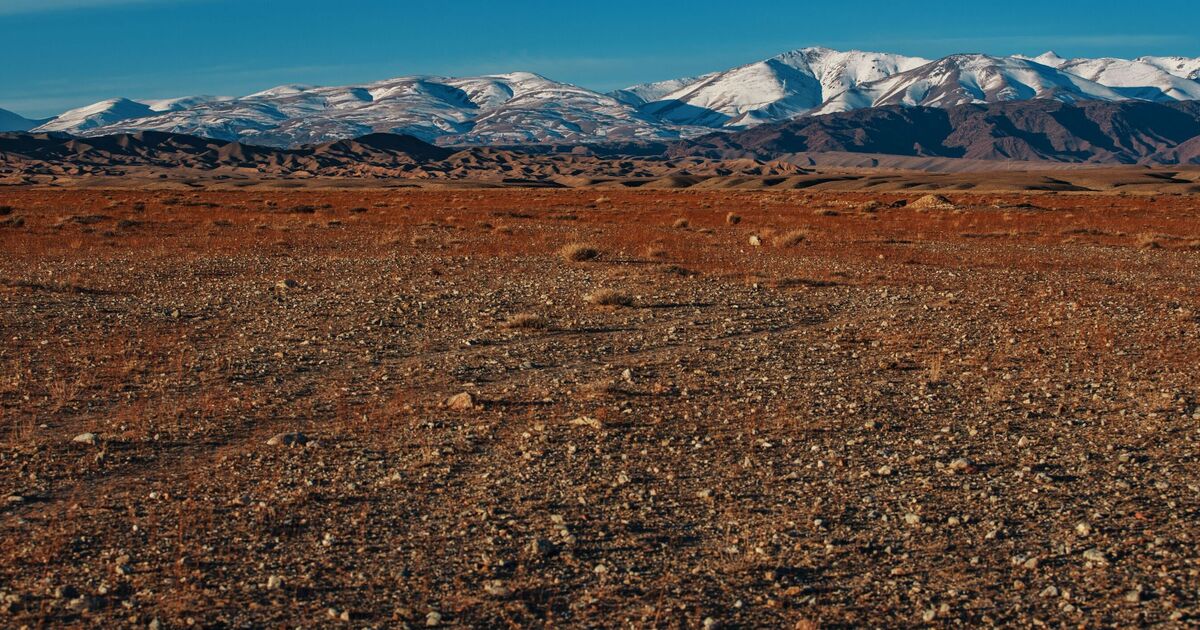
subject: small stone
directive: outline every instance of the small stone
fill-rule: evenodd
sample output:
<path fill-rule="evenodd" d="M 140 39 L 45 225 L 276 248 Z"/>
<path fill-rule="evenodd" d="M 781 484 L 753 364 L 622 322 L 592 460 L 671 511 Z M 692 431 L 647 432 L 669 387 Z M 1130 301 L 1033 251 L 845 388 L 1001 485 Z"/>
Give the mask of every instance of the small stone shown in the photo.
<path fill-rule="evenodd" d="M 958 473 L 966 473 L 971 472 L 974 468 L 970 461 L 965 458 L 960 458 L 951 462 L 948 467 L 951 471 Z"/>
<path fill-rule="evenodd" d="M 541 557 L 549 554 L 553 549 L 552 544 L 547 540 L 540 538 L 533 538 L 527 547 L 530 554 L 536 557 Z"/>
<path fill-rule="evenodd" d="M 448 398 L 445 402 L 446 407 L 454 411 L 467 411 L 473 409 L 475 405 L 475 401 L 472 395 L 466 392 L 462 392 Z"/>
<path fill-rule="evenodd" d="M 922 620 L 927 623 L 935 620 L 937 615 L 937 611 L 931 608 L 926 610 L 925 610 L 922 616 Z"/>
<path fill-rule="evenodd" d="M 72 440 L 75 443 L 90 445 L 95 445 L 98 441 L 98 435 L 88 432 L 76 435 Z"/>
<path fill-rule="evenodd" d="M 877 471 L 877 475 L 883 477 L 891 476 L 894 471 L 890 466 L 885 465 L 880 467 Z"/>
<path fill-rule="evenodd" d="M 906 524 L 913 525 L 918 525 L 921 521 L 921 517 L 914 513 L 909 513 L 904 516 L 904 520 Z"/>
<path fill-rule="evenodd" d="M 504 585 L 504 583 L 498 580 L 485 583 L 484 589 L 486 593 L 494 597 L 502 598 L 511 595 L 511 589 Z"/>
<path fill-rule="evenodd" d="M 706 617 L 703 622 L 703 626 L 704 630 L 719 630 L 721 626 L 720 622 L 715 619 L 711 617 Z"/>
<path fill-rule="evenodd" d="M 1107 563 L 1107 558 L 1103 552 L 1096 548 L 1090 548 L 1092 549 L 1085 550 L 1082 555 L 1088 561 L 1102 564 Z"/>
<path fill-rule="evenodd" d="M 442 616 L 439 612 L 435 611 L 430 611 L 426 616 L 426 626 L 431 627 L 435 627 L 441 624 L 442 620 Z"/>
<path fill-rule="evenodd" d="M 284 279 L 277 282 L 276 287 L 280 289 L 292 289 L 296 288 L 300 285 L 296 280 L 292 279 Z"/>
<path fill-rule="evenodd" d="M 762 245 L 762 241 L 759 236 L 755 235 L 751 235 L 749 238 L 749 243 L 751 246 L 758 247 Z"/>
<path fill-rule="evenodd" d="M 307 444 L 309 440 L 304 434 L 297 432 L 291 432 L 287 433 L 280 433 L 270 438 L 267 442 L 268 445 L 275 446 L 286 446 L 303 445 Z"/>
<path fill-rule="evenodd" d="M 1139 586 L 1127 592 L 1124 597 L 1125 601 L 1132 603 L 1138 603 L 1142 601 L 1143 597 L 1143 588 Z"/>
<path fill-rule="evenodd" d="M 1075 530 L 1078 535 L 1082 537 L 1086 537 L 1090 535 L 1092 531 L 1091 527 L 1088 523 L 1084 522 L 1080 522 L 1075 525 Z"/>
<path fill-rule="evenodd" d="M 282 588 L 283 584 L 283 581 L 281 577 L 273 575 L 268 578 L 267 584 L 267 588 L 271 590 L 276 590 Z"/>
<path fill-rule="evenodd" d="M 1058 588 L 1052 585 L 1047 587 L 1040 592 L 1040 596 L 1046 598 L 1057 597 L 1059 593 Z"/>
<path fill-rule="evenodd" d="M 609 570 L 607 566 L 601 563 L 602 564 L 597 564 L 594 568 L 594 573 L 601 575 L 606 574 Z"/>

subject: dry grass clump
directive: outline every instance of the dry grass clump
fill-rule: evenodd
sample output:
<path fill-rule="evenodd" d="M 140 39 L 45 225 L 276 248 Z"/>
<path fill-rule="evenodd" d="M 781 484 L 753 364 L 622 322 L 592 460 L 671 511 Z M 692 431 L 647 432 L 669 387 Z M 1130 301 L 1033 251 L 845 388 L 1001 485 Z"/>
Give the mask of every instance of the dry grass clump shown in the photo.
<path fill-rule="evenodd" d="M 548 319 L 540 315 L 532 313 L 518 313 L 508 316 L 502 325 L 505 329 L 543 329 L 549 327 L 550 323 Z"/>
<path fill-rule="evenodd" d="M 1163 247 L 1157 235 L 1150 233 L 1140 233 L 1135 238 L 1135 243 L 1139 248 L 1146 249 L 1159 249 Z"/>
<path fill-rule="evenodd" d="M 725 220 L 728 225 L 735 225 L 739 224 L 742 220 L 741 216 L 733 212 L 730 212 L 726 215 Z"/>
<path fill-rule="evenodd" d="M 806 241 L 810 236 L 807 230 L 797 229 L 785 233 L 776 240 L 776 246 L 783 248 L 789 248 L 794 247 Z"/>
<path fill-rule="evenodd" d="M 586 296 L 585 300 L 589 303 L 594 305 L 613 306 L 630 306 L 633 302 L 633 298 L 629 295 L 623 292 L 612 289 L 598 289 Z"/>
<path fill-rule="evenodd" d="M 685 229 L 689 227 L 690 223 L 688 219 L 683 217 L 678 217 L 672 224 L 674 228 L 679 229 Z"/>
<path fill-rule="evenodd" d="M 601 252 L 592 246 L 584 243 L 571 243 L 562 247 L 559 251 L 559 255 L 565 260 L 571 262 L 581 262 L 594 260 L 600 257 Z"/>

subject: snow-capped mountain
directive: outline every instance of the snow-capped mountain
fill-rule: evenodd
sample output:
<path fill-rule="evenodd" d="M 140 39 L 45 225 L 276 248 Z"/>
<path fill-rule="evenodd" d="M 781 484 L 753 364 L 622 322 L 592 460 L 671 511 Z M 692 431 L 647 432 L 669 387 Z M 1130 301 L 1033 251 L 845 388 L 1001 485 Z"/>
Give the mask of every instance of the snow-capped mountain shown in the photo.
<path fill-rule="evenodd" d="M 969 103 L 989 103 L 1030 99 L 1121 101 L 1128 99 L 1162 102 L 1200 99 L 1200 57 L 1141 57 L 1137 59 L 1070 59 L 1049 51 L 1037 57 L 1000 57 L 977 54 L 952 55 L 935 61 L 902 55 L 812 47 L 702 76 L 647 83 L 605 94 L 524 72 L 464 78 L 408 76 L 361 85 L 334 87 L 283 85 L 239 98 L 198 96 L 152 100 L 111 99 L 69 111 L 33 129 L 89 136 L 144 130 L 183 133 L 271 146 L 311 144 L 381 132 L 407 134 L 441 145 L 505 145 L 539 143 L 582 143 L 675 140 L 723 129 L 743 128 L 806 116 L 894 104 L 946 107 Z M 6 124 L 15 130 L 26 124 L 23 119 Z"/>
<path fill-rule="evenodd" d="M 364 85 L 339 87 L 281 86 L 239 98 L 210 99 L 202 97 L 138 103 L 122 98 L 68 112 L 37 130 L 95 135 L 138 130 L 154 130 L 276 146 L 317 143 L 379 132 L 405 134 L 445 144 L 506 144 L 678 139 L 682 130 L 657 120 L 612 97 L 526 72 L 469 78 L 403 77 Z"/>
<path fill-rule="evenodd" d="M 47 122 L 47 120 L 34 120 L 23 117 L 13 112 L 4 109 L 0 109 L 0 132 L 11 131 L 27 131 Z"/>
<path fill-rule="evenodd" d="M 1034 58 L 1015 56 L 1019 59 L 1026 59 L 1067 72 L 1111 88 L 1125 97 L 1142 100 L 1165 102 L 1171 101 L 1200 99 L 1200 81 L 1195 80 L 1200 74 L 1200 59 L 1191 59 L 1179 57 L 1143 57 L 1133 60 L 1114 58 L 1083 58 L 1067 59 L 1051 51 Z"/>
<path fill-rule="evenodd" d="M 687 82 L 657 98 L 646 98 L 642 110 L 656 117 L 678 124 L 711 126 L 746 126 L 791 118 L 811 111 L 831 97 L 848 89 L 926 64 L 926 59 L 889 54 L 857 51 L 841 52 L 819 47 L 801 49 Z M 624 91 L 636 94 L 660 92 L 659 86 L 670 86 L 670 81 L 628 88 Z"/>
<path fill-rule="evenodd" d="M 953 55 L 917 68 L 846 90 L 825 103 L 816 113 L 823 114 L 890 105 L 945 107 L 965 104 L 1037 99 L 1048 99 L 1070 102 L 1086 100 L 1117 101 L 1127 98 L 1111 88 L 1055 68 L 1025 59 L 972 54 L 968 55 Z"/>
<path fill-rule="evenodd" d="M 1194 80 L 1200 80 L 1200 57 L 1192 58 L 1173 56 L 1162 57 L 1148 56 L 1139 57 L 1136 61 L 1153 65 L 1177 77 Z"/>

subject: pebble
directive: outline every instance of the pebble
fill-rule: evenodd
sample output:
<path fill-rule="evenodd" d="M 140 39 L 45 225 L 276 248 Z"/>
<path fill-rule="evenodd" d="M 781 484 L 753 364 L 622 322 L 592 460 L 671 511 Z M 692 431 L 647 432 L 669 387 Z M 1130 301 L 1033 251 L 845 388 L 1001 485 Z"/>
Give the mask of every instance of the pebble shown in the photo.
<path fill-rule="evenodd" d="M 296 280 L 292 279 L 283 279 L 276 283 L 276 287 L 280 289 L 292 289 L 296 288 L 300 285 Z"/>
<path fill-rule="evenodd" d="M 98 442 L 98 435 L 88 432 L 76 435 L 72 440 L 75 443 L 94 445 Z"/>
<path fill-rule="evenodd" d="M 1080 522 L 1075 525 L 1075 530 L 1078 535 L 1082 537 L 1090 536 L 1092 530 L 1091 526 L 1085 522 Z"/>
<path fill-rule="evenodd" d="M 703 626 L 704 630 L 719 630 L 721 626 L 720 622 L 715 619 L 711 617 L 706 617 L 703 622 Z"/>
<path fill-rule="evenodd" d="M 442 616 L 439 612 L 435 611 L 430 611 L 426 616 L 426 626 L 430 627 L 434 627 L 440 625 L 442 621 Z"/>
<path fill-rule="evenodd" d="M 904 516 L 904 520 L 906 524 L 913 525 L 918 525 L 921 521 L 921 517 L 914 513 L 909 513 Z"/>
<path fill-rule="evenodd" d="M 949 464 L 949 469 L 952 471 L 962 473 L 969 472 L 973 467 L 970 461 L 965 458 L 957 458 Z"/>
<path fill-rule="evenodd" d="M 1082 555 L 1086 560 L 1097 563 L 1106 563 L 1107 559 L 1104 553 L 1098 549 L 1092 547 L 1091 549 L 1085 550 Z"/>
<path fill-rule="evenodd" d="M 268 578 L 267 584 L 267 588 L 271 590 L 277 590 L 283 586 L 283 581 L 281 577 L 273 575 Z"/>
<path fill-rule="evenodd" d="M 469 393 L 463 392 L 448 398 L 445 402 L 445 406 L 450 409 L 456 411 L 467 411 L 473 409 L 475 405 L 474 397 Z"/>

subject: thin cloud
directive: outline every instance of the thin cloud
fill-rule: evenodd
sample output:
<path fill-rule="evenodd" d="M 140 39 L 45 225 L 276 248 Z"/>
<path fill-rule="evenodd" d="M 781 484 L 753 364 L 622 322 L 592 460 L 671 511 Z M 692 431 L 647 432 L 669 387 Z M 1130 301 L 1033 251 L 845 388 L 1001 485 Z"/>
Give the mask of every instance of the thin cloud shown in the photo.
<path fill-rule="evenodd" d="M 9 15 L 43 13 L 79 9 L 90 9 L 114 7 L 124 5 L 164 3 L 164 0 L 4 0 L 0 5 L 0 15 Z"/>

